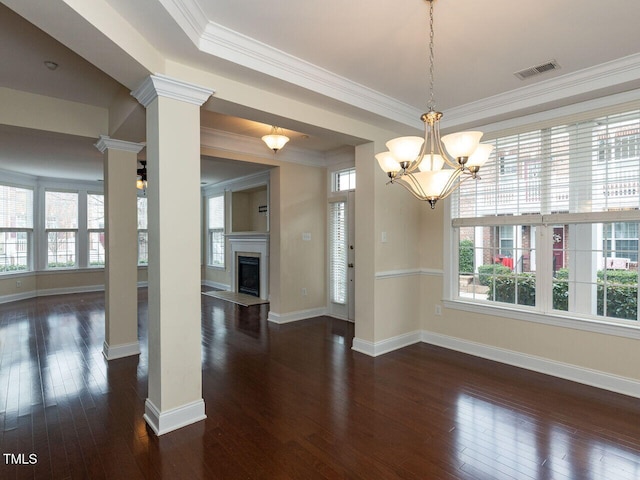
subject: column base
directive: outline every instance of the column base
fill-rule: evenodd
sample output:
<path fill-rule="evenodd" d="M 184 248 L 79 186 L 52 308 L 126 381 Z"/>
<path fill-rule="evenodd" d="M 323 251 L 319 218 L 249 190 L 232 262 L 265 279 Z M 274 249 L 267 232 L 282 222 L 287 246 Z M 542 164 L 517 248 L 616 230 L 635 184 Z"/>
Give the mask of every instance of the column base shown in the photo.
<path fill-rule="evenodd" d="M 143 417 L 146 422 L 155 434 L 159 436 L 206 419 L 204 399 L 203 399 L 175 408 L 162 412 L 160 412 L 150 399 L 146 399 L 145 404 L 145 413 Z"/>
<path fill-rule="evenodd" d="M 103 355 L 106 360 L 112 360 L 140 354 L 139 342 L 135 342 L 127 344 L 123 344 L 111 346 L 105 341 L 103 344 Z"/>

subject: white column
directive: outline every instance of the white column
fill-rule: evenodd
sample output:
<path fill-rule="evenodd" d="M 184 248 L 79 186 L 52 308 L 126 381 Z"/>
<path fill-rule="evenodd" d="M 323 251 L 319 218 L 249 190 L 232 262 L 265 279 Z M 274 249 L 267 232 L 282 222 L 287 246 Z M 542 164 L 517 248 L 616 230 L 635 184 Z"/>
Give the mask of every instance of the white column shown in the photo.
<path fill-rule="evenodd" d="M 105 275 L 105 339 L 103 347 L 103 355 L 108 360 L 139 354 L 137 311 L 137 205 L 135 181 L 136 177 L 137 155 L 145 144 L 128 142 L 112 139 L 107 136 L 101 136 L 95 146 L 104 154 L 105 245 L 106 256 Z"/>
<path fill-rule="evenodd" d="M 146 401 L 144 418 L 158 436 L 206 418 L 204 402 L 202 398 L 201 351 L 201 261 L 200 128 L 200 107 L 211 95 L 213 91 L 158 75 L 151 75 L 131 94 L 147 109 L 148 231 L 149 237 L 148 294 L 149 298 L 148 319 L 149 360 L 148 379 L 148 397 Z"/>

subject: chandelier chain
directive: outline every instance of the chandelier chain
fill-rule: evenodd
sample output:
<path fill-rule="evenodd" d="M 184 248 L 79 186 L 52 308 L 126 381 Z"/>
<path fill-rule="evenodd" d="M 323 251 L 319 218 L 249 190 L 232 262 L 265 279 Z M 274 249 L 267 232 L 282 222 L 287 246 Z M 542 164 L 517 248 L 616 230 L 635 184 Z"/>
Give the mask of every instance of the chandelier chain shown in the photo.
<path fill-rule="evenodd" d="M 427 106 L 429 110 L 435 110 L 434 87 L 434 81 L 435 77 L 434 72 L 434 23 L 433 6 L 434 0 L 426 0 L 430 3 L 429 16 L 430 24 L 429 47 L 429 75 L 430 79 L 429 88 L 429 101 Z"/>
<path fill-rule="evenodd" d="M 408 190 L 416 199 L 427 201 L 433 209 L 437 201 L 446 198 L 459 188 L 461 184 L 471 179 L 479 180 L 478 172 L 488 159 L 494 146 L 487 144 L 479 144 L 483 132 L 475 131 L 459 132 L 440 137 L 440 121 L 443 114 L 437 111 L 435 106 L 434 15 L 434 0 L 425 0 L 429 5 L 429 70 L 428 89 L 429 87 L 428 111 L 420 116 L 424 124 L 424 137 L 408 136 L 395 138 L 385 143 L 389 150 L 375 155 L 380 167 L 388 175 L 390 184 L 397 184 Z"/>

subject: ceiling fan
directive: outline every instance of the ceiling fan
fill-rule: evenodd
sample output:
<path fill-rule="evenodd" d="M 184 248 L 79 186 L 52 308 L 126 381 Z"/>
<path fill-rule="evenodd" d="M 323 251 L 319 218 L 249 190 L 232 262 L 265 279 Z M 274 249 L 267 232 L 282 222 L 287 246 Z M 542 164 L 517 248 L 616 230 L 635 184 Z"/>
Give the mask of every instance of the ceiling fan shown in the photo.
<path fill-rule="evenodd" d="M 147 184 L 147 173 L 146 164 L 147 164 L 146 160 L 140 160 L 141 168 L 137 169 L 137 174 L 136 185 L 137 189 L 145 191 Z"/>

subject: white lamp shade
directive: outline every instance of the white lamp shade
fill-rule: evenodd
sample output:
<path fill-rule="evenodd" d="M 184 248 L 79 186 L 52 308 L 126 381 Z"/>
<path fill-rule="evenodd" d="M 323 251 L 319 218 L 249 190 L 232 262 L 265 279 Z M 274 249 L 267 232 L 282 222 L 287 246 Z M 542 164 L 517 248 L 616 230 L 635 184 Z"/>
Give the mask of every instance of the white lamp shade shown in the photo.
<path fill-rule="evenodd" d="M 273 150 L 278 150 L 284 147 L 285 144 L 290 140 L 288 136 L 276 134 L 269 134 L 271 135 L 266 135 L 261 138 L 267 145 L 267 146 Z"/>
<path fill-rule="evenodd" d="M 387 141 L 386 146 L 395 158 L 397 162 L 412 162 L 416 160 L 420 152 L 424 139 L 416 136 L 407 136 L 405 137 L 400 137 Z"/>
<path fill-rule="evenodd" d="M 456 172 L 456 170 L 450 168 L 437 171 L 426 171 L 415 173 L 413 175 L 420 185 L 423 191 L 424 197 L 436 199 L 440 198 L 447 184 L 451 178 Z"/>
<path fill-rule="evenodd" d="M 400 165 L 389 151 L 385 151 L 387 152 L 382 152 L 375 155 L 380 167 L 385 173 L 396 172 L 400 171 L 401 169 Z"/>
<path fill-rule="evenodd" d="M 426 154 L 421 162 L 418 167 L 419 170 L 423 172 L 426 171 L 438 171 L 442 169 L 444 165 L 444 160 L 441 155 L 433 154 Z"/>
<path fill-rule="evenodd" d="M 454 158 L 467 157 L 471 156 L 478 146 L 483 133 L 479 131 L 470 131 L 466 132 L 462 132 L 450 134 L 445 136 L 441 139 L 450 155 Z"/>
<path fill-rule="evenodd" d="M 474 153 L 470 156 L 466 165 L 468 167 L 474 166 L 479 168 L 483 166 L 487 161 L 490 155 L 494 148 L 494 145 L 484 144 L 479 144 Z"/>

